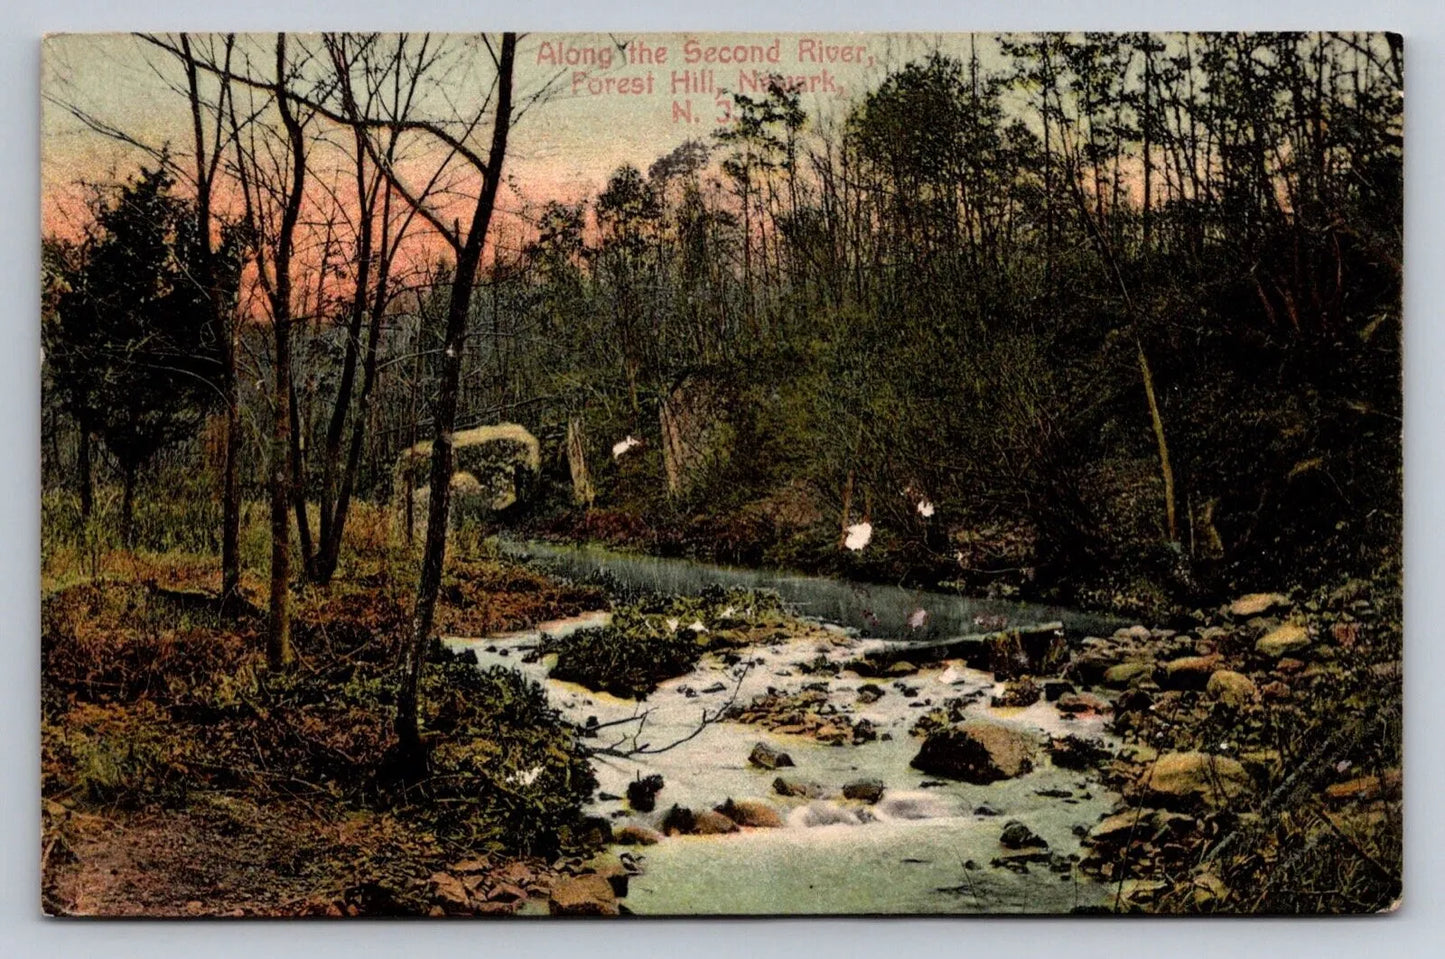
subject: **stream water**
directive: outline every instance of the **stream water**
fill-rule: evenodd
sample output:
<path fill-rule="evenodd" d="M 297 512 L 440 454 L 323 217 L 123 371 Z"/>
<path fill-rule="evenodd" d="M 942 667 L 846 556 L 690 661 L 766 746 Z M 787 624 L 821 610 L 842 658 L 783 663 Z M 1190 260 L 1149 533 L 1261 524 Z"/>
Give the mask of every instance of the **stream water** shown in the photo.
<path fill-rule="evenodd" d="M 575 579 L 601 574 L 620 584 L 674 594 L 696 593 L 711 585 L 775 591 L 800 614 L 857 630 L 876 638 L 923 640 L 945 638 L 1010 627 L 1060 621 L 1070 632 L 1095 632 L 1106 635 L 1123 622 L 1063 607 L 970 597 L 962 595 L 801 575 L 783 571 L 719 566 L 686 560 L 618 552 L 595 546 L 568 546 L 501 539 L 498 548 L 511 558 L 534 561 Z"/>
<path fill-rule="evenodd" d="M 637 914 L 827 914 L 1005 912 L 1054 913 L 1103 902 L 1109 891 L 1071 868 L 1056 871 L 1035 862 L 1022 872 L 989 864 L 1007 852 L 998 841 L 1005 822 L 1020 819 L 1062 857 L 1081 851 L 1075 828 L 1092 826 L 1115 802 L 1092 773 L 1058 769 L 1043 759 L 1030 774 L 984 786 L 932 779 L 909 767 L 921 742 L 907 732 L 920 715 L 947 698 L 979 694 L 966 713 L 1022 727 L 1042 739 L 1047 732 L 1105 738 L 1100 717 L 1070 718 L 1045 701 L 1023 709 L 993 709 L 988 699 L 1003 688 L 989 675 L 952 662 L 895 680 L 873 680 L 887 691 L 876 703 L 860 704 L 857 691 L 867 680 L 845 670 L 834 677 L 803 673 L 797 666 L 821 656 L 840 663 L 855 659 L 880 639 L 968 631 L 975 616 L 1008 616 L 1015 625 L 1055 618 L 1080 627 L 1067 612 L 875 587 L 863 589 L 816 578 L 704 567 L 680 561 L 622 557 L 600 551 L 529 547 L 532 555 L 575 575 L 603 568 L 621 582 L 692 593 L 711 583 L 776 589 L 803 613 L 827 626 L 811 635 L 742 650 L 743 660 L 732 665 L 707 654 L 689 674 L 666 681 L 641 704 L 548 678 L 551 657 L 523 662 L 543 633 L 557 634 L 606 622 L 606 613 L 595 613 L 504 636 L 448 639 L 452 647 L 475 649 L 480 664 L 514 667 L 543 684 L 556 708 L 579 725 L 597 719 L 597 745 L 658 748 L 686 739 L 668 750 L 625 758 L 596 757 L 599 790 L 591 810 L 620 826 L 631 822 L 653 827 L 673 803 L 701 811 L 734 799 L 763 800 L 782 816 L 783 828 L 748 829 L 724 836 L 675 836 L 631 850 L 641 867 L 624 902 Z M 698 727 L 703 716 L 770 691 L 793 692 L 821 681 L 834 708 L 875 725 L 880 739 L 859 745 L 833 746 L 729 720 Z M 874 806 L 851 800 L 787 798 L 773 793 L 777 773 L 821 785 L 831 797 L 854 779 L 880 779 L 884 796 Z M 654 813 L 636 814 L 620 798 L 633 778 L 659 772 L 666 780 Z M 796 767 L 772 773 L 749 765 L 749 752 L 760 741 L 789 753 Z M 919 608 L 930 612 L 927 630 L 908 626 Z"/>

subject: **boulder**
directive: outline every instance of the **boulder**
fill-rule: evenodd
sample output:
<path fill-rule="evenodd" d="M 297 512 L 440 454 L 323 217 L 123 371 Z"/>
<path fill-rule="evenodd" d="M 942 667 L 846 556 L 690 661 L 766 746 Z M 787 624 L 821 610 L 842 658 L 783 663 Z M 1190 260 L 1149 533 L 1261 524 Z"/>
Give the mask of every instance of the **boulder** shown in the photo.
<path fill-rule="evenodd" d="M 1023 823 L 1017 820 L 1010 820 L 1005 826 L 999 840 L 1002 845 L 1011 849 L 1037 848 L 1048 849 L 1048 844 Z"/>
<path fill-rule="evenodd" d="M 1115 688 L 1125 688 L 1153 676 L 1154 667 L 1151 663 L 1141 662 L 1125 662 L 1110 667 L 1103 672 L 1102 681 L 1105 685 Z"/>
<path fill-rule="evenodd" d="M 1181 689 L 1203 690 L 1208 683 L 1210 677 L 1222 661 L 1222 657 L 1217 654 L 1198 656 L 1190 656 L 1174 659 L 1164 664 L 1163 686 L 1170 689 Z"/>
<path fill-rule="evenodd" d="M 614 832 L 614 842 L 620 845 L 631 845 L 644 846 L 656 844 L 663 837 L 659 832 L 638 824 L 629 824 Z"/>
<path fill-rule="evenodd" d="M 769 770 L 773 770 L 782 767 L 793 767 L 794 763 L 791 757 L 786 753 L 760 741 L 754 747 L 749 756 L 749 762 L 756 767 Z"/>
<path fill-rule="evenodd" d="M 694 814 L 694 820 L 692 832 L 697 835 L 719 835 L 739 832 L 739 826 L 735 821 L 722 813 L 711 810 L 703 810 Z"/>
<path fill-rule="evenodd" d="M 1175 807 L 1207 806 L 1214 808 L 1224 808 L 1234 800 L 1253 791 L 1253 783 L 1243 765 L 1232 758 L 1201 752 L 1162 753 L 1153 764 L 1142 771 L 1136 784 L 1146 798 L 1161 805 Z"/>
<path fill-rule="evenodd" d="M 1084 770 L 1098 766 L 1112 758 L 1112 754 L 1101 741 L 1070 734 L 1060 738 L 1052 739 L 1049 744 L 1049 753 L 1054 765 L 1058 767 L 1074 770 Z"/>
<path fill-rule="evenodd" d="M 553 915 L 594 916 L 619 916 L 617 898 L 612 885 L 607 878 L 599 875 L 585 875 L 559 879 L 552 887 L 549 903 L 549 912 Z"/>
<path fill-rule="evenodd" d="M 1292 624 L 1287 624 L 1275 628 L 1257 641 L 1255 648 L 1259 654 L 1275 659 L 1305 650 L 1312 644 L 1306 627 Z"/>
<path fill-rule="evenodd" d="M 992 698 L 991 705 L 996 708 L 1011 708 L 1026 707 L 1038 702 L 1042 695 L 1042 689 L 1031 679 L 1027 677 L 1006 683 L 1002 694 Z"/>
<path fill-rule="evenodd" d="M 741 826 L 756 828 L 778 828 L 783 825 L 781 817 L 772 807 L 759 800 L 735 800 L 730 798 L 714 810 Z"/>
<path fill-rule="evenodd" d="M 589 867 L 591 872 L 606 879 L 613 890 L 615 896 L 621 898 L 627 896 L 629 889 L 630 879 L 633 872 L 620 857 L 607 855 L 593 861 Z"/>
<path fill-rule="evenodd" d="M 1228 607 L 1228 611 L 1231 616 L 1242 619 L 1258 616 L 1277 608 L 1286 609 L 1291 605 L 1289 598 L 1279 593 L 1255 593 L 1242 596 L 1233 601 Z"/>
<path fill-rule="evenodd" d="M 1220 702 L 1237 708 L 1242 707 L 1257 700 L 1259 695 L 1258 687 L 1249 677 L 1241 673 L 1229 670 L 1217 670 L 1210 675 L 1205 689 L 1209 696 Z"/>
<path fill-rule="evenodd" d="M 1260 687 L 1261 698 L 1267 701 L 1282 701 L 1292 698 L 1293 692 L 1289 684 L 1282 681 L 1277 680 L 1265 684 Z"/>
<path fill-rule="evenodd" d="M 1098 697 L 1088 693 L 1075 693 L 1062 695 L 1054 705 L 1060 712 L 1072 714 L 1080 714 L 1087 713 L 1102 714 L 1110 712 L 1112 708 L 1108 702 Z"/>
<path fill-rule="evenodd" d="M 971 720 L 960 724 L 943 728 L 929 734 L 910 765 L 922 772 L 978 784 L 985 784 L 1022 775 L 1033 768 L 1034 742 L 1028 734 L 1015 728 L 984 720 Z"/>
<path fill-rule="evenodd" d="M 1132 837 L 1142 839 L 1152 836 L 1154 825 L 1154 809 L 1136 808 L 1105 817 L 1088 832 L 1087 837 L 1090 842 L 1096 844 L 1112 844 L 1126 842 Z"/>
<path fill-rule="evenodd" d="M 844 784 L 843 792 L 844 798 L 861 801 L 871 804 L 877 803 L 882 797 L 885 789 L 883 782 L 877 779 L 861 779 Z"/>
<path fill-rule="evenodd" d="M 1077 691 L 1072 683 L 1062 680 L 1050 680 L 1043 684 L 1044 692 L 1044 696 L 1047 702 L 1055 702 L 1063 695 L 1076 692 Z"/>
<path fill-rule="evenodd" d="M 695 816 L 692 810 L 686 807 L 673 805 L 662 818 L 659 827 L 664 837 L 676 834 L 689 834 L 695 832 Z"/>
<path fill-rule="evenodd" d="M 433 873 L 428 882 L 428 890 L 430 899 L 449 913 L 464 913 L 470 910 L 471 898 L 465 884 L 454 875 L 444 872 Z"/>
<path fill-rule="evenodd" d="M 821 785 L 807 781 L 786 778 L 779 776 L 773 782 L 773 792 L 783 796 L 813 799 L 823 798 L 825 791 Z"/>

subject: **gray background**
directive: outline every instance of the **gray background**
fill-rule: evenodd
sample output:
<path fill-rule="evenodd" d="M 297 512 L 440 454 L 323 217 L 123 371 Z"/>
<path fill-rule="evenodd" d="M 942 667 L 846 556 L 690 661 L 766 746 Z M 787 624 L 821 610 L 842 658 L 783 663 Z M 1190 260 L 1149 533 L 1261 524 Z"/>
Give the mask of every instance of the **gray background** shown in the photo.
<path fill-rule="evenodd" d="M 1033 0 L 912 3 L 885 11 L 865 0 L 731 0 L 727 3 L 681 5 L 655 0 L 603 3 L 568 0 L 421 2 L 417 0 L 253 0 L 205 10 L 193 0 L 111 0 L 103 11 L 79 0 L 7 0 L 0 24 L 0 478 L 0 876 L 0 956 L 105 955 L 146 957 L 419 955 L 452 951 L 602 958 L 685 953 L 692 959 L 716 956 L 1052 956 L 1404 956 L 1445 954 L 1441 813 L 1440 691 L 1445 596 L 1441 576 L 1445 459 L 1445 379 L 1437 370 L 1445 349 L 1445 273 L 1440 252 L 1445 225 L 1445 32 L 1440 0 L 1220 0 L 1192 6 L 1125 0 Z M 1404 907 L 1394 916 L 1318 920 L 1004 919 L 707 921 L 665 920 L 619 924 L 433 922 L 118 922 L 45 920 L 39 913 L 38 665 L 39 427 L 38 61 L 41 34 L 66 30 L 501 29 L 677 30 L 1322 29 L 1390 29 L 1406 34 L 1407 90 L 1405 361 L 1406 419 L 1407 850 Z"/>

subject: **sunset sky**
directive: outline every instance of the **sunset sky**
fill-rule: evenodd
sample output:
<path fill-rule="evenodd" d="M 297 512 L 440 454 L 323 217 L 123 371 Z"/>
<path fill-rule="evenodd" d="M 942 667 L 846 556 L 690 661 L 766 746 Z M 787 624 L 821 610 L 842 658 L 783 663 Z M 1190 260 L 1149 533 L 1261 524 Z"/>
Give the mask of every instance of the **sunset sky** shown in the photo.
<path fill-rule="evenodd" d="M 578 199 L 596 191 L 619 164 L 629 162 L 643 168 L 687 139 L 710 136 L 726 118 L 728 90 L 747 92 L 757 77 L 779 72 L 804 90 L 802 101 L 813 124 L 841 118 L 850 103 L 877 83 L 889 69 L 937 49 L 966 58 L 970 51 L 969 34 L 552 34 L 528 34 L 519 41 L 516 84 L 519 99 L 547 90 L 545 99 L 524 113 L 514 130 L 506 170 L 515 188 L 502 201 L 503 210 L 550 198 Z M 127 34 L 64 34 L 47 38 L 43 58 L 42 213 L 46 232 L 73 232 L 85 192 L 80 181 L 105 181 L 131 174 L 144 156 L 137 148 L 93 132 L 66 107 L 74 107 L 150 146 L 171 142 L 179 153 L 190 149 L 189 117 L 179 67 L 166 52 Z M 487 52 L 477 45 L 475 69 L 452 82 L 445 93 L 464 106 L 479 103 L 491 72 Z M 996 45 L 982 34 L 972 41 L 985 66 L 997 62 Z"/>

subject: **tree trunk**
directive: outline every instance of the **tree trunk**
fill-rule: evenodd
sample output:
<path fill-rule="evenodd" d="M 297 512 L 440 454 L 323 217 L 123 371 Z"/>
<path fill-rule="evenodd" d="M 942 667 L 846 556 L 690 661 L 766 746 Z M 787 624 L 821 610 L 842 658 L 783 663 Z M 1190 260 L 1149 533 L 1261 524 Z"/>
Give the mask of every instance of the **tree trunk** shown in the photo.
<path fill-rule="evenodd" d="M 1179 542 L 1178 536 L 1174 480 L 1163 423 L 1149 365 L 1141 344 L 1136 344 L 1138 361 L 1157 445 L 1162 479 L 1164 487 L 1166 521 L 1169 543 Z"/>
<path fill-rule="evenodd" d="M 379 277 L 368 329 L 361 389 L 353 421 L 349 447 L 337 489 L 332 520 L 321 545 L 315 564 L 315 582 L 324 586 L 331 581 L 339 561 L 339 554 L 365 437 L 370 408 L 370 403 L 377 375 L 378 347 L 382 319 L 389 296 L 385 274 Z"/>
<path fill-rule="evenodd" d="M 270 564 L 269 613 L 267 644 L 268 666 L 273 669 L 283 669 L 295 660 L 290 640 L 289 575 L 290 543 L 291 472 L 290 467 L 290 318 L 276 315 L 273 319 L 276 353 L 272 403 L 273 407 L 270 460 L 270 529 L 272 545 Z"/>
<path fill-rule="evenodd" d="M 132 465 L 125 465 L 123 469 L 123 491 L 121 521 L 121 536 L 123 546 L 127 549 L 132 549 L 134 545 L 134 525 L 133 521 L 134 505 L 134 496 L 136 477 L 136 468 Z"/>
<path fill-rule="evenodd" d="M 225 332 L 226 345 L 224 353 L 223 388 L 226 408 L 223 488 L 222 493 L 222 577 L 221 600 L 223 608 L 233 604 L 238 597 L 240 575 L 239 536 L 241 498 L 238 479 L 241 437 L 240 401 L 236 372 L 236 348 L 234 327 L 228 320 Z"/>
<path fill-rule="evenodd" d="M 228 79 L 223 78 L 215 105 L 214 138 L 209 152 L 202 114 L 203 102 L 199 80 L 199 68 L 187 35 L 182 33 L 179 39 L 182 63 L 187 77 L 196 170 L 196 202 L 197 236 L 201 253 L 201 275 L 196 279 L 205 286 L 210 313 L 209 320 L 217 338 L 222 368 L 222 391 L 225 410 L 225 430 L 222 490 L 221 564 L 222 568 L 221 605 L 223 610 L 231 606 L 238 594 L 240 573 L 239 540 L 240 495 L 238 480 L 241 435 L 240 404 L 236 372 L 237 328 L 230 306 L 218 282 L 216 258 L 212 235 L 212 199 L 214 180 L 221 157 L 221 130 L 223 105 L 228 94 Z M 234 38 L 228 36 L 225 42 L 227 68 Z"/>
<path fill-rule="evenodd" d="M 269 597 L 270 607 L 267 641 L 268 667 L 282 670 L 295 661 L 290 632 L 289 561 L 289 509 L 292 493 L 290 468 L 292 368 L 291 358 L 292 294 L 291 264 L 294 235 L 304 193 L 306 170 L 304 132 L 293 111 L 286 85 L 286 34 L 278 34 L 276 49 L 276 106 L 288 138 L 291 166 L 285 206 L 277 236 L 274 264 L 274 281 L 268 289 L 275 342 L 275 362 L 272 417 L 270 522 L 272 545 Z"/>
<path fill-rule="evenodd" d="M 79 429 L 79 435 L 77 447 L 77 467 L 81 515 L 84 520 L 90 519 L 93 509 L 92 457 L 90 447 L 90 433 L 82 424 Z"/>
<path fill-rule="evenodd" d="M 473 289 L 500 182 L 511 119 L 513 65 L 515 56 L 516 34 L 504 33 L 498 65 L 496 117 L 481 191 L 461 255 L 458 259 L 450 293 L 431 456 L 430 493 L 426 538 L 411 637 L 404 651 L 402 685 L 399 692 L 396 728 L 402 755 L 416 765 L 424 762 L 418 719 L 418 695 L 420 675 L 431 630 L 444 561 L 453 455 L 452 440 L 466 327 Z"/>

